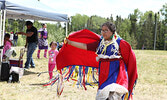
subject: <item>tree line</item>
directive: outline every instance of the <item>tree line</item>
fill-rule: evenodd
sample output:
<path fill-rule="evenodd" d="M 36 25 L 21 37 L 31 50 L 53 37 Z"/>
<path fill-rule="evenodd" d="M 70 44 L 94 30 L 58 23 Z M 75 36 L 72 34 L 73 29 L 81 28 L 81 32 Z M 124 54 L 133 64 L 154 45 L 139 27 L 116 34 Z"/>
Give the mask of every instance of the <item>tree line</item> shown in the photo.
<path fill-rule="evenodd" d="M 107 21 L 113 22 L 116 26 L 117 32 L 120 36 L 131 44 L 134 49 L 147 49 L 151 50 L 154 49 L 162 50 L 166 50 L 167 46 L 167 4 L 165 4 L 159 12 L 147 11 L 144 13 L 142 13 L 139 9 L 135 9 L 133 13 L 129 14 L 128 18 L 123 18 L 120 16 L 116 16 L 116 17 L 115 21 L 112 15 L 108 18 L 104 18 L 96 15 L 89 17 L 85 15 L 77 14 L 75 16 L 71 16 L 70 19 L 69 28 L 68 28 L 70 32 L 86 28 L 96 33 L 100 34 L 100 28 L 103 23 Z M 155 48 L 154 47 L 155 44 Z"/>
<path fill-rule="evenodd" d="M 100 35 L 101 34 L 101 30 L 100 29 L 102 24 L 107 21 L 112 22 L 116 25 L 116 30 L 117 32 L 122 38 L 130 43 L 133 49 L 141 49 L 154 50 L 152 49 L 161 50 L 166 50 L 167 48 L 167 4 L 164 4 L 160 10 L 158 11 L 160 12 L 147 11 L 143 14 L 139 9 L 135 9 L 134 12 L 129 14 L 127 18 L 123 18 L 120 16 L 116 16 L 115 20 L 112 15 L 108 18 L 104 18 L 96 15 L 90 16 L 90 17 L 86 15 L 76 14 L 75 16 L 71 16 L 69 19 L 68 25 L 68 33 L 69 33 L 83 29 L 88 29 Z M 66 24 L 62 25 L 61 23 L 51 24 L 48 23 L 47 26 L 48 34 L 48 38 L 49 42 L 54 41 L 62 42 L 61 41 L 65 38 L 65 34 Z M 25 31 L 26 29 L 25 24 L 25 20 L 17 20 L 10 19 L 6 20 L 6 30 L 15 32 L 18 31 Z M 41 23 L 37 21 L 34 21 L 34 25 L 37 29 L 41 28 Z M 25 36 L 20 36 L 19 43 L 19 45 L 23 45 Z"/>

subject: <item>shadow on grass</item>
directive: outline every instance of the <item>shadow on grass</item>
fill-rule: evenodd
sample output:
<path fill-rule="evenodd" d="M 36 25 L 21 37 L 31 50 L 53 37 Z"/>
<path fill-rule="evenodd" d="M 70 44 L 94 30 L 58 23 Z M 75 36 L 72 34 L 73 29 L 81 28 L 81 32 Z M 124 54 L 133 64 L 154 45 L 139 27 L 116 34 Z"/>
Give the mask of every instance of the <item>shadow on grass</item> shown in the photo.
<path fill-rule="evenodd" d="M 37 86 L 42 86 L 48 83 L 33 83 L 35 84 L 30 84 L 28 85 Z"/>
<path fill-rule="evenodd" d="M 6 81 L 0 80 L 0 82 L 8 83 L 8 81 Z"/>
<path fill-rule="evenodd" d="M 24 70 L 24 75 L 36 74 L 40 74 L 37 72 L 33 72 L 28 70 Z"/>

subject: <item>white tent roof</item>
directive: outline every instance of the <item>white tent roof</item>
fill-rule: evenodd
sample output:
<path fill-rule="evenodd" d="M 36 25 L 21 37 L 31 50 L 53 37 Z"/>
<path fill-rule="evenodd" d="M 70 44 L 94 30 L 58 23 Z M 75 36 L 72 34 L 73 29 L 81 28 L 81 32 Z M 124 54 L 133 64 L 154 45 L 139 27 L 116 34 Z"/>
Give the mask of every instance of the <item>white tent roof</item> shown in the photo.
<path fill-rule="evenodd" d="M 62 14 L 56 13 L 56 10 L 52 10 L 54 9 L 47 6 L 36 0 L 0 0 L 0 7 L 1 9 L 5 9 L 6 11 L 6 16 L 7 18 L 18 19 L 27 19 L 40 20 L 51 21 L 66 22 L 68 21 L 67 16 L 67 14 Z"/>

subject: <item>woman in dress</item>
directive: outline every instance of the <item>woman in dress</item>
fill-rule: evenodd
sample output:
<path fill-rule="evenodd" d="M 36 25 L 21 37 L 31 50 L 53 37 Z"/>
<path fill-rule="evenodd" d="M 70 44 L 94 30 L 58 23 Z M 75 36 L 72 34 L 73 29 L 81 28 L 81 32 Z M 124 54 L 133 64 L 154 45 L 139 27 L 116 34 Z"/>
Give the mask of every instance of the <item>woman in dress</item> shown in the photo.
<path fill-rule="evenodd" d="M 47 25 L 45 24 L 41 24 L 42 26 L 43 27 L 38 30 L 39 34 L 40 33 L 38 41 L 38 47 L 39 49 L 37 54 L 38 60 L 40 57 L 40 51 L 43 50 L 44 50 L 44 57 L 47 58 L 48 42 L 47 40 L 48 36 L 47 29 Z"/>
<path fill-rule="evenodd" d="M 81 43 L 69 40 L 67 37 L 66 42 L 67 43 L 75 47 L 87 50 L 96 50 L 97 56 L 96 60 L 99 61 L 99 86 L 96 97 L 96 100 L 123 100 L 132 98 L 132 93 L 133 87 L 137 79 L 137 73 L 136 58 L 134 53 L 129 43 L 122 39 L 116 32 L 116 28 L 114 24 L 109 22 L 107 22 L 102 25 L 101 30 L 102 38 L 98 41 L 88 44 Z"/>

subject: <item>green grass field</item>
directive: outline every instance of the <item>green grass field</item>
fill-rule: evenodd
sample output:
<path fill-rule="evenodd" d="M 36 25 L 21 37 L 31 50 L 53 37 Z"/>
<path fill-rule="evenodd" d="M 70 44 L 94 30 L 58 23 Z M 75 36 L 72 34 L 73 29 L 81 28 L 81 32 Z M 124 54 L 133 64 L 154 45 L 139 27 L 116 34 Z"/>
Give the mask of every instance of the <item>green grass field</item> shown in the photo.
<path fill-rule="evenodd" d="M 36 66 L 36 68 L 25 71 L 24 76 L 20 79 L 20 83 L 12 83 L 0 82 L 0 100 L 95 100 L 96 93 L 97 91 L 97 87 L 91 87 L 87 86 L 88 90 L 86 91 L 82 88 L 80 86 L 79 90 L 76 86 L 72 86 L 72 81 L 63 83 L 65 86 L 62 95 L 59 97 L 57 97 L 56 92 L 56 85 L 52 86 L 44 87 L 41 84 L 45 83 L 49 81 L 49 76 L 47 73 L 43 74 L 39 77 L 37 76 L 39 72 L 47 71 L 48 69 L 48 59 L 44 58 L 43 55 L 43 51 L 41 51 L 41 59 L 37 59 L 36 55 L 37 51 L 38 50 L 36 50 L 33 56 Z M 134 100 L 166 100 L 167 92 L 167 51 L 161 51 L 155 50 L 157 51 L 149 50 L 135 50 L 136 57 L 137 59 L 138 75 L 138 79 L 137 84 L 134 91 L 134 97 L 133 95 Z M 26 55 L 25 53 L 23 61 L 25 62 Z M 20 48 L 15 48 L 18 52 Z M 18 55 L 14 58 L 18 58 L 19 52 Z"/>

